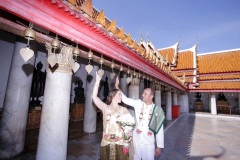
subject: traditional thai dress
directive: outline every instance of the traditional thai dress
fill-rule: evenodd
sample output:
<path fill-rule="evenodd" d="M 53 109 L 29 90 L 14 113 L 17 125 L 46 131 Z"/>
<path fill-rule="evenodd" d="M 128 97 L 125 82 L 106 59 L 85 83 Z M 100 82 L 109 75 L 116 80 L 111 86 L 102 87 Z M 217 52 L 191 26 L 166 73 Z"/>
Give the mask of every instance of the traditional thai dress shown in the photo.
<path fill-rule="evenodd" d="M 113 110 L 108 105 L 103 111 L 103 132 L 100 151 L 100 156 L 101 160 L 128 160 L 129 155 L 128 153 L 124 155 L 123 152 L 123 146 L 125 142 L 124 139 L 123 135 L 123 131 L 119 124 L 117 121 L 121 116 L 122 115 L 126 114 L 130 114 L 126 107 L 119 106 Z"/>

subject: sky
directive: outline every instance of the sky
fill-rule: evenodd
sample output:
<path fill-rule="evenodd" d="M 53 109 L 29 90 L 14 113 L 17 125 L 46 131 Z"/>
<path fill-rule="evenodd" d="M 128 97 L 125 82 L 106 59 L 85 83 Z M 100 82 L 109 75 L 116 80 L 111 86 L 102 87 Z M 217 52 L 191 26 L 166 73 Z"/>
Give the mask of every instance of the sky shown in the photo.
<path fill-rule="evenodd" d="M 130 33 L 133 40 L 140 42 L 141 36 L 140 31 L 144 40 L 147 41 L 149 36 L 150 40 L 156 49 L 166 48 L 176 44 L 179 40 L 179 50 L 183 50 L 192 48 L 196 44 L 198 43 L 197 51 L 198 54 L 212 52 L 235 49 L 240 48 L 240 0 L 147 0 L 93 0 L 92 2 L 94 7 L 99 11 L 103 10 L 106 17 L 111 21 L 116 20 L 116 24 L 120 29 L 123 27 L 126 34 Z"/>

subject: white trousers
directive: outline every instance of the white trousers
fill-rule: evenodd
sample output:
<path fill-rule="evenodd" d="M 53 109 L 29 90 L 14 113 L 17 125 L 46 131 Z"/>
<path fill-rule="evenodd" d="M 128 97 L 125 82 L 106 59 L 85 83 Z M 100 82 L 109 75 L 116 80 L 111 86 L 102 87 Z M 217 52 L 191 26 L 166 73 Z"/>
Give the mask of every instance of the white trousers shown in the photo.
<path fill-rule="evenodd" d="M 134 156 L 134 160 L 154 160 L 155 149 L 155 145 L 153 144 L 151 145 L 141 144 L 135 141 L 134 144 L 134 148 L 135 152 Z"/>

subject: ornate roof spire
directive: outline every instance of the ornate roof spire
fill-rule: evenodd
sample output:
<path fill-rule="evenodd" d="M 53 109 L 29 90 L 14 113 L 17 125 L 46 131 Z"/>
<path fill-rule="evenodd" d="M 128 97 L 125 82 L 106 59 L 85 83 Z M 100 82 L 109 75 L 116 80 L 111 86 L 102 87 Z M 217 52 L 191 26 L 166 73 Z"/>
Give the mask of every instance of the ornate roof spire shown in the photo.
<path fill-rule="evenodd" d="M 144 41 L 141 30 L 140 32 L 141 41 L 142 43 Z"/>
<path fill-rule="evenodd" d="M 150 38 L 148 33 L 147 31 L 148 43 L 151 43 Z"/>

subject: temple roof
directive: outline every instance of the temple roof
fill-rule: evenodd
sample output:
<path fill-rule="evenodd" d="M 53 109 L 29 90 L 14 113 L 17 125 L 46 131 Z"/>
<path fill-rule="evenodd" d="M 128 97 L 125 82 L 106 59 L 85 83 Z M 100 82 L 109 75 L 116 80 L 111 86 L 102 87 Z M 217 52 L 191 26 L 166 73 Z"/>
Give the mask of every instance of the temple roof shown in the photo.
<path fill-rule="evenodd" d="M 231 90 L 232 91 L 240 90 L 240 64 L 239 66 L 240 60 L 240 48 L 236 49 L 221 51 L 212 52 L 200 54 L 196 54 L 196 45 L 189 49 L 178 51 L 177 56 L 177 61 L 175 66 L 171 66 L 171 72 L 188 86 L 188 88 L 191 92 L 196 91 L 211 91 L 218 90 L 223 92 Z M 157 50 L 164 58 L 168 58 L 170 62 L 173 60 L 175 49 L 173 46 L 162 49 Z"/>
<path fill-rule="evenodd" d="M 239 49 L 233 50 L 224 51 L 208 53 L 204 54 L 200 54 L 197 56 L 198 62 L 198 68 L 199 74 L 221 73 L 225 73 L 240 72 L 240 47 Z"/>
<path fill-rule="evenodd" d="M 107 56 L 111 59 L 118 60 L 133 68 L 151 76 L 181 90 L 185 90 L 187 88 L 191 91 L 209 90 L 208 91 L 219 89 L 224 90 L 235 89 L 240 90 L 239 80 L 240 82 L 240 65 L 238 65 L 240 61 L 240 49 L 232 50 L 201 54 L 197 55 L 196 52 L 196 45 L 190 49 L 178 51 L 178 43 L 170 47 L 156 50 L 151 42 L 138 43 L 133 40 L 130 33 L 126 34 L 123 27 L 121 28 L 117 27 L 116 20 L 111 21 L 105 17 L 103 10 L 99 11 L 92 6 L 92 0 L 80 1 L 75 0 L 61 1 L 54 0 L 48 1 L 36 0 L 36 1 L 23 1 L 32 7 L 32 10 L 27 10 L 21 3 L 16 1 L 9 7 L 8 0 L 2 3 L 10 11 L 28 20 L 32 20 L 37 24 L 68 39 L 78 43 L 85 47 Z M 45 20 L 47 16 L 52 16 L 51 21 Z M 26 9 L 28 13 L 22 14 L 23 9 Z M 44 10 L 40 9 L 45 6 Z"/>
<path fill-rule="evenodd" d="M 177 62 L 177 66 L 172 68 L 173 71 L 178 70 L 187 70 L 192 69 L 194 68 L 193 64 L 194 66 L 193 57 L 194 57 L 194 53 L 193 52 L 189 50 L 190 51 L 182 51 L 181 53 L 181 50 L 178 54 Z"/>

